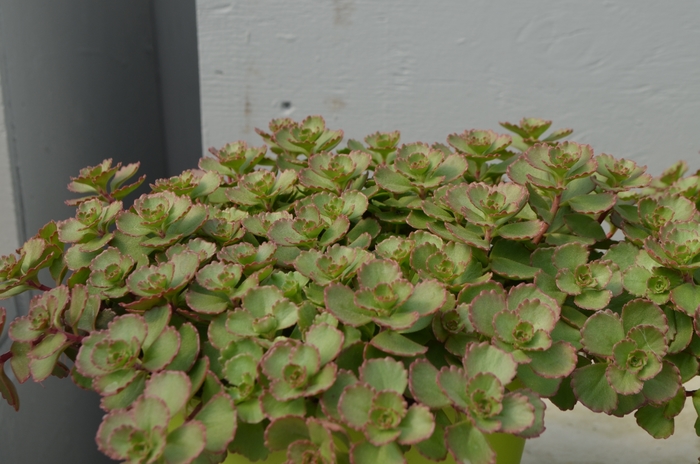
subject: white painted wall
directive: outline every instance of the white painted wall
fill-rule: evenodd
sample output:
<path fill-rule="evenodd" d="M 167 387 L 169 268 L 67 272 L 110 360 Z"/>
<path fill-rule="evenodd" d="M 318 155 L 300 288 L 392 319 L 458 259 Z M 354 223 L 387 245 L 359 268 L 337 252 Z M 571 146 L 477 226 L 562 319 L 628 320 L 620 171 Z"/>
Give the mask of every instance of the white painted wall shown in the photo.
<path fill-rule="evenodd" d="M 253 128 L 266 128 L 269 119 L 285 116 L 301 118 L 309 114 L 323 114 L 331 128 L 345 130 L 348 137 L 357 138 L 378 130 L 402 130 L 404 140 L 443 141 L 448 134 L 468 128 L 498 128 L 498 121 L 516 121 L 525 115 L 553 119 L 556 127 L 574 127 L 574 140 L 591 144 L 595 150 L 645 163 L 656 175 L 675 160 L 686 159 L 693 171 L 700 168 L 700 26 L 700 2 L 693 0 L 658 1 L 589 0 L 584 2 L 568 0 L 459 0 L 430 2 L 415 0 L 246 0 L 197 0 L 203 149 L 239 139 L 261 144 Z M 677 434 L 670 440 L 654 441 L 629 418 L 619 419 L 592 413 L 578 406 L 574 412 L 562 413 L 550 405 L 547 416 L 547 432 L 539 439 L 528 441 L 523 464 L 691 463 L 700 455 L 700 441 L 691 428 L 696 417 L 689 403 L 677 424 Z"/>
<path fill-rule="evenodd" d="M 525 115 L 553 119 L 556 127 L 574 127 L 574 140 L 591 144 L 596 151 L 637 159 L 657 174 L 673 160 L 687 159 L 693 169 L 700 168 L 700 52 L 699 2 L 695 0 L 656 1 L 586 0 L 459 0 L 430 2 L 418 0 L 246 0 L 197 0 L 204 148 L 239 139 L 260 143 L 253 129 L 266 126 L 269 119 L 289 115 L 298 119 L 310 114 L 323 114 L 332 128 L 342 128 L 355 139 L 377 130 L 401 129 L 405 140 L 444 141 L 447 134 L 467 128 L 498 128 L 498 121 L 516 121 Z M 281 108 L 284 101 L 292 103 L 289 110 Z"/>

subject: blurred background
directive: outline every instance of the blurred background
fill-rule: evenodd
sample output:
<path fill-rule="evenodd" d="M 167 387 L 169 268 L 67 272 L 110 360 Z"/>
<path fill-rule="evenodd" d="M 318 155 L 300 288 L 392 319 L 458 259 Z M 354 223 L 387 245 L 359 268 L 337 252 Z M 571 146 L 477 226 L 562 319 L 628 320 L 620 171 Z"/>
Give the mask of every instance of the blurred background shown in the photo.
<path fill-rule="evenodd" d="M 139 161 L 150 182 L 194 167 L 207 148 L 242 139 L 260 146 L 255 127 L 265 128 L 271 118 L 322 114 L 331 129 L 344 129 L 347 138 L 361 138 L 374 131 L 401 130 L 403 141 L 443 142 L 448 134 L 470 128 L 499 130 L 498 121 L 516 122 L 526 115 L 554 120 L 553 128 L 573 127 L 572 141 L 591 144 L 595 151 L 633 159 L 657 175 L 676 160 L 687 160 L 691 173 L 700 168 L 700 1 L 686 0 L 672 2 L 608 0 L 444 0 L 433 2 L 413 0 L 99 0 L 0 0 L 0 254 L 9 254 L 47 222 L 73 216 L 72 209 L 64 205 L 69 177 L 107 158 L 126 163 Z M 70 381 L 50 379 L 42 385 L 26 384 L 20 388 L 21 413 L 0 403 L 0 453 L 3 463 L 98 463 L 110 461 L 96 451 L 94 436 L 101 417 L 97 397 L 74 386 Z M 656 442 L 634 424 L 634 418 L 619 419 L 595 415 L 577 407 L 574 413 L 548 408 L 545 435 L 528 442 L 523 463 L 691 463 L 698 457 L 700 443 L 693 430 L 695 415 L 690 404 L 677 420 L 675 437 Z M 4 302 L 10 318 L 27 310 L 26 296 Z M 9 346 L 7 338 L 0 338 L 1 352 Z"/>

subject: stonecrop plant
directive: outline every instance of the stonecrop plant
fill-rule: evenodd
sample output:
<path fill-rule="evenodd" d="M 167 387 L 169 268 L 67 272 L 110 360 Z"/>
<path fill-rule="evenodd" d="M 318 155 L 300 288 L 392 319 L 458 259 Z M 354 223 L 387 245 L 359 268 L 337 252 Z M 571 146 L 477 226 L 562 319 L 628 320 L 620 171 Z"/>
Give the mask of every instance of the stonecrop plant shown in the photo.
<path fill-rule="evenodd" d="M 458 463 L 495 464 L 488 437 L 497 432 L 530 439 L 544 432 L 545 398 L 564 411 L 579 402 L 593 411 L 620 416 L 634 413 L 637 423 L 655 438 L 669 437 L 688 396 L 700 412 L 700 394 L 683 386 L 698 375 L 700 348 L 700 175 L 685 176 L 687 165 L 678 162 L 656 179 L 630 160 L 595 154 L 590 146 L 561 140 L 573 131 L 566 129 L 547 133 L 552 122 L 533 118 L 501 125 L 513 135 L 475 129 L 447 136 L 447 144 L 401 143 L 399 132 L 378 132 L 339 148 L 344 132 L 326 128 L 323 118 L 313 115 L 300 122 L 279 118 L 259 133 L 267 145 L 228 144 L 177 177 L 158 180 L 129 207 L 122 202 L 145 178 L 129 184 L 139 165 L 112 165 L 112 160 L 81 170 L 68 189 L 83 196 L 67 203 L 77 206 L 75 217 L 46 225 L 16 252 L 0 261 L 0 297 L 7 298 L 29 290 L 35 292 L 27 313 L 7 325 L 12 349 L 0 357 L 0 393 L 16 410 L 20 407 L 16 390 L 4 367 L 8 364 L 18 382 L 68 376 L 80 387 L 98 392 L 105 415 L 96 437 L 98 448 L 110 458 L 131 463 L 218 463 L 231 452 L 255 461 L 285 449 L 288 464 L 401 464 L 411 448 L 437 462 L 451 455 Z M 0 311 L 0 331 L 7 324 Z"/>

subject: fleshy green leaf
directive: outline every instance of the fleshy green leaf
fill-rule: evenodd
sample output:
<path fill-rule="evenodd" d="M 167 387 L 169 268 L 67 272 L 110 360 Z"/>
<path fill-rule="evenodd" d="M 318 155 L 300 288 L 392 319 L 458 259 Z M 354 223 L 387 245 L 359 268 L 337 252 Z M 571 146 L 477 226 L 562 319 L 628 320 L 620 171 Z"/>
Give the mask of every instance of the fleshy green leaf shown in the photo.
<path fill-rule="evenodd" d="M 20 403 L 16 388 L 5 372 L 4 367 L 4 363 L 0 363 L 0 394 L 7 402 L 11 406 L 18 412 Z"/>
<path fill-rule="evenodd" d="M 180 346 L 180 336 L 175 327 L 167 326 L 149 348 L 144 352 L 143 363 L 143 367 L 152 371 L 157 371 L 164 368 L 173 361 L 179 350 Z"/>
<path fill-rule="evenodd" d="M 528 397 L 519 393 L 509 393 L 504 397 L 502 402 L 503 406 L 502 412 L 497 416 L 501 424 L 501 431 L 505 433 L 511 433 L 513 434 L 522 432 L 532 426 L 535 421 L 535 408 L 530 403 Z"/>
<path fill-rule="evenodd" d="M 463 361 L 464 368 L 470 378 L 480 373 L 490 373 L 496 376 L 503 385 L 509 384 L 516 375 L 517 365 L 512 355 L 486 343 L 476 345 L 469 346 Z"/>
<path fill-rule="evenodd" d="M 463 422 L 445 428 L 445 439 L 448 449 L 454 458 L 456 462 L 468 462 L 471 464 L 494 464 L 496 461 L 496 456 L 483 433 L 467 422 Z"/>
<path fill-rule="evenodd" d="M 547 226 L 547 224 L 538 220 L 533 221 L 527 221 L 508 224 L 502 226 L 498 228 L 498 235 L 506 239 L 513 240 L 525 240 L 534 238 L 544 230 Z"/>
<path fill-rule="evenodd" d="M 647 399 L 656 404 L 658 404 L 669 400 L 675 396 L 681 386 L 680 374 L 677 367 L 668 362 L 664 362 L 661 372 L 653 378 L 645 382 L 642 392 Z"/>
<path fill-rule="evenodd" d="M 326 307 L 331 313 L 344 323 L 354 327 L 358 327 L 371 322 L 371 318 L 362 313 L 360 309 L 354 304 L 354 293 L 349 287 L 337 284 L 326 287 L 324 294 Z"/>
<path fill-rule="evenodd" d="M 385 330 L 376 335 L 370 342 L 371 345 L 387 353 L 398 356 L 409 357 L 417 356 L 423 354 L 427 351 L 427 347 L 417 343 L 402 335 L 392 330 Z"/>
<path fill-rule="evenodd" d="M 397 443 L 391 443 L 380 446 L 376 446 L 368 442 L 361 442 L 353 446 L 350 452 L 351 456 L 351 460 L 353 464 L 375 464 L 379 463 L 386 464 L 405 464 L 405 459 L 402 452 Z"/>
<path fill-rule="evenodd" d="M 569 375 L 575 368 L 577 359 L 576 350 L 571 344 L 559 341 L 553 344 L 550 348 L 544 351 L 534 351 L 528 352 L 528 356 L 531 360 L 530 367 L 539 375 L 550 378 L 565 377 Z"/>
<path fill-rule="evenodd" d="M 409 192 L 415 189 L 407 178 L 395 171 L 385 166 L 380 166 L 375 171 L 375 179 L 378 185 L 391 192 L 400 194 Z"/>
<path fill-rule="evenodd" d="M 152 375 L 146 384 L 144 391 L 146 395 L 158 397 L 164 401 L 170 412 L 170 416 L 173 417 L 183 410 L 192 393 L 191 388 L 191 382 L 185 373 L 176 371 L 164 371 Z"/>
<path fill-rule="evenodd" d="M 197 421 L 192 421 L 186 423 L 169 433 L 167 437 L 167 443 L 164 452 L 164 457 L 168 463 L 179 464 L 183 464 L 190 463 L 195 458 L 204 450 L 206 442 L 206 429 L 202 423 Z"/>
<path fill-rule="evenodd" d="M 613 207 L 616 201 L 615 195 L 610 193 L 601 193 L 599 194 L 595 194 L 583 195 L 572 198 L 568 201 L 569 206 L 576 212 L 588 214 L 599 214 Z"/>
<path fill-rule="evenodd" d="M 409 380 L 410 391 L 417 400 L 431 408 L 437 409 L 446 407 L 450 404 L 450 400 L 444 393 L 437 383 L 438 371 L 429 361 L 422 359 L 418 359 L 412 363 L 410 367 Z"/>
<path fill-rule="evenodd" d="M 700 305 L 700 287 L 697 286 L 691 283 L 685 283 L 671 290 L 671 299 L 677 306 L 685 311 L 688 315 L 693 316 Z"/>
<path fill-rule="evenodd" d="M 575 370 L 572 375 L 572 386 L 578 400 L 591 410 L 597 412 L 604 412 L 608 413 L 612 411 L 617 407 L 618 401 L 618 395 L 612 388 L 607 380 L 606 373 L 607 363 L 596 363 Z"/>
<path fill-rule="evenodd" d="M 339 330 L 327 324 L 318 324 L 310 328 L 306 334 L 306 343 L 316 347 L 319 352 L 322 366 L 334 359 L 338 354 L 343 346 L 344 336 Z"/>
<path fill-rule="evenodd" d="M 590 317 L 584 326 L 581 331 L 582 337 L 582 343 L 585 349 L 593 354 L 604 356 L 611 356 L 613 353 L 613 346 L 625 337 L 622 323 L 619 317 L 610 310 L 603 312 L 599 312 Z"/>
<path fill-rule="evenodd" d="M 400 394 L 403 394 L 408 384 L 408 374 L 402 363 L 389 358 L 366 360 L 360 368 L 360 381 L 365 382 L 372 386 L 376 391 L 390 390 Z"/>
<path fill-rule="evenodd" d="M 435 421 L 429 409 L 422 405 L 412 405 L 409 409 L 398 427 L 401 433 L 397 440 L 400 444 L 414 444 L 422 441 L 428 438 L 432 435 L 435 425 Z"/>
<path fill-rule="evenodd" d="M 309 434 L 306 422 L 303 417 L 282 417 L 272 421 L 268 427 L 265 434 L 265 442 L 268 449 L 272 451 L 285 450 L 293 443 L 299 440 L 309 440 Z"/>
<path fill-rule="evenodd" d="M 232 401 L 228 394 L 222 392 L 211 398 L 197 414 L 194 419 L 202 423 L 205 428 L 206 443 L 205 448 L 208 451 L 217 453 L 225 450 L 234 437 L 236 429 L 236 411 Z"/>

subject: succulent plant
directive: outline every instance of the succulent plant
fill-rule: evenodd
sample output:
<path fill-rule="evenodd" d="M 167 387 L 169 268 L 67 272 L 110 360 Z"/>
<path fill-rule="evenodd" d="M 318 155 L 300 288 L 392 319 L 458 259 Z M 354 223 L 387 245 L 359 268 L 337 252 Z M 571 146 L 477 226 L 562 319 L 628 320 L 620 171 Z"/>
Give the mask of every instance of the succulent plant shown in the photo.
<path fill-rule="evenodd" d="M 68 376 L 81 387 L 98 392 L 105 415 L 96 437 L 98 449 L 113 459 L 134 463 L 217 463 L 234 453 L 254 462 L 280 452 L 291 464 L 399 464 L 416 451 L 431 460 L 495 464 L 494 433 L 532 439 L 544 431 L 545 399 L 564 411 L 579 403 L 594 411 L 621 416 L 634 413 L 638 424 L 657 439 L 669 436 L 688 396 L 700 412 L 700 393 L 685 388 L 700 370 L 700 181 L 680 162 L 655 179 L 632 161 L 594 154 L 591 146 L 560 140 L 572 132 L 568 128 L 546 134 L 552 121 L 526 117 L 519 124 L 501 123 L 512 135 L 477 129 L 447 136 L 447 144 L 400 143 L 400 132 L 375 133 L 338 149 L 344 132 L 329 129 L 319 115 L 301 121 L 273 120 L 260 148 L 239 141 L 211 151 L 195 169 L 151 183 L 151 190 L 128 204 L 127 198 L 144 180 L 127 185 L 139 165 L 113 166 L 111 160 L 82 170 L 68 188 L 84 196 L 67 202 L 76 207 L 75 217 L 48 224 L 13 254 L 0 258 L 0 298 L 35 290 L 26 314 L 10 322 L 0 307 L 0 333 L 6 326 L 13 345 L 0 359 L 0 394 L 17 410 L 20 399 L 4 365 L 8 364 L 18 382 Z"/>

